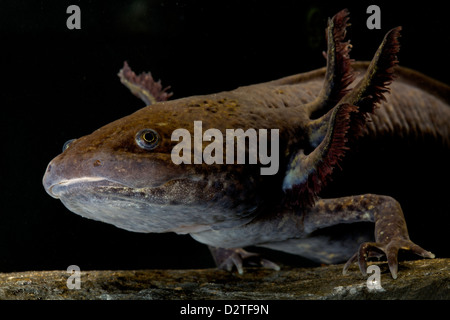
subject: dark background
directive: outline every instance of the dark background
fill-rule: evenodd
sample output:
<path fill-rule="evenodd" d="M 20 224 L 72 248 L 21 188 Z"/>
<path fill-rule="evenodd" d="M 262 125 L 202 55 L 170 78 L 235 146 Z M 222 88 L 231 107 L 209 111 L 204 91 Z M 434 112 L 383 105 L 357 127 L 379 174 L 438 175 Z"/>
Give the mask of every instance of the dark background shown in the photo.
<path fill-rule="evenodd" d="M 321 53 L 325 48 L 324 31 L 327 19 L 343 8 L 350 9 L 352 26 L 348 33 L 354 47 L 350 55 L 357 60 L 370 60 L 387 30 L 399 25 L 403 26 L 400 59 L 402 65 L 413 68 L 448 83 L 450 34 L 448 24 L 448 12 L 442 1 L 411 2 L 377 1 L 301 1 L 168 1 L 134 0 L 129 1 L 4 1 L 0 2 L 1 78 L 1 137 L 2 149 L 0 235 L 0 271 L 63 269 L 74 263 L 82 269 L 197 268 L 214 266 L 206 247 L 185 236 L 170 234 L 136 234 L 102 223 L 85 219 L 70 212 L 58 201 L 47 195 L 41 182 L 47 163 L 60 152 L 65 141 L 90 133 L 101 126 L 145 106 L 120 84 L 117 74 L 125 59 L 136 72 L 151 71 L 155 78 L 172 87 L 174 99 L 191 95 L 212 93 L 315 69 L 326 65 Z M 449 205 L 445 200 L 448 195 L 448 154 L 428 154 L 434 145 L 412 149 L 405 162 L 396 163 L 407 172 L 395 177 L 408 186 L 404 189 L 390 180 L 374 180 L 379 173 L 389 171 L 391 176 L 396 174 L 389 150 L 383 150 L 384 161 L 354 169 L 349 178 L 336 177 L 336 187 L 330 189 L 329 193 L 348 195 L 354 192 L 377 192 L 393 195 L 400 200 L 405 210 L 412 239 L 440 256 L 449 256 L 447 236 Z M 66 25 L 66 9 L 72 3 L 81 7 L 81 30 L 67 30 Z M 382 30 L 368 30 L 366 9 L 371 3 L 381 6 Z M 287 261 L 292 258 L 266 251 L 274 261 Z M 425 167 L 416 159 L 432 159 L 432 165 Z"/>

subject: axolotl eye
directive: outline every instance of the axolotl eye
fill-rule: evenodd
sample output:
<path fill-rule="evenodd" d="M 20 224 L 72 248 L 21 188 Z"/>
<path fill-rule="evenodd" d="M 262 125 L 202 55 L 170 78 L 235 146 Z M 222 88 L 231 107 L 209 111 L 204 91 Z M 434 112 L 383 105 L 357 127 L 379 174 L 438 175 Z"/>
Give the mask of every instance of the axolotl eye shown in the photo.
<path fill-rule="evenodd" d="M 155 130 L 151 129 L 143 129 L 138 132 L 135 137 L 135 140 L 139 147 L 140 147 L 146 150 L 152 150 L 156 148 L 159 144 L 161 140 L 160 136 Z"/>
<path fill-rule="evenodd" d="M 68 148 L 72 142 L 73 142 L 77 139 L 71 139 L 67 141 L 64 143 L 64 144 L 62 148 L 62 152 L 64 152 L 67 148 L 68 150 Z"/>

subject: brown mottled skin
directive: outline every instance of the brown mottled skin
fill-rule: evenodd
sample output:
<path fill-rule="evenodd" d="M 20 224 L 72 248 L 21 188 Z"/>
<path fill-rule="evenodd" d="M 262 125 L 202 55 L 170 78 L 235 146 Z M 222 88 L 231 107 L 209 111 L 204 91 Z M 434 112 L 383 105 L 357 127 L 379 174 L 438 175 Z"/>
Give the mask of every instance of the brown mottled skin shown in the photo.
<path fill-rule="evenodd" d="M 328 67 L 265 83 L 243 87 L 231 91 L 155 103 L 72 142 L 64 152 L 50 162 L 43 183 L 49 194 L 60 199 L 69 209 L 82 216 L 106 222 L 131 231 L 189 233 L 195 239 L 210 246 L 219 267 L 230 269 L 235 265 L 242 273 L 242 260 L 252 255 L 240 248 L 256 245 L 305 256 L 316 261 L 334 263 L 350 258 L 344 272 L 353 261 L 358 261 L 362 273 L 366 274 L 366 257 L 380 250 L 386 254 L 393 277 L 397 277 L 397 251 L 405 248 L 427 258 L 435 256 L 410 241 L 400 204 L 389 196 L 368 194 L 332 199 L 320 199 L 319 193 L 348 148 L 361 137 L 401 136 L 408 137 L 430 136 L 450 147 L 450 90 L 447 86 L 409 69 L 396 67 L 396 77 L 391 84 L 391 72 L 396 63 L 398 28 L 388 34 L 374 59 L 374 64 L 353 62 L 355 81 L 350 81 L 348 43 L 343 42 L 347 13 L 343 11 L 330 20 L 328 39 Z M 174 129 L 184 128 L 193 133 L 193 122 L 202 120 L 203 130 L 215 128 L 223 132 L 230 128 L 279 129 L 280 157 L 279 170 L 276 175 L 260 175 L 260 165 L 214 164 L 174 164 L 171 160 L 171 150 L 179 142 L 170 140 Z M 324 237 L 310 237 L 313 232 L 328 226 L 363 221 L 375 222 L 375 243 L 357 234 L 333 243 Z M 136 133 L 148 127 L 159 133 L 161 140 L 154 150 L 145 150 L 136 143 Z M 367 68 L 372 73 L 381 79 L 363 78 Z M 277 268 L 274 264 L 262 259 L 261 265 Z M 335 76 L 329 81 L 324 79 L 326 74 Z M 330 89 L 328 94 L 321 88 Z"/>

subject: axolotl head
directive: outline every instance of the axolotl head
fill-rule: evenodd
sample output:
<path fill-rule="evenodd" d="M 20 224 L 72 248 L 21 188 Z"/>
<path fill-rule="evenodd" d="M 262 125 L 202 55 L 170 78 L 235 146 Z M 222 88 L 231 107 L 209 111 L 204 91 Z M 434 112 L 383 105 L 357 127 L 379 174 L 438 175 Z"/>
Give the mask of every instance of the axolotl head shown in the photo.
<path fill-rule="evenodd" d="M 208 229 L 245 223 L 255 214 L 255 209 L 261 200 L 257 193 L 258 174 L 253 166 L 202 163 L 196 164 L 175 163 L 172 157 L 173 149 L 183 138 L 172 140 L 173 131 L 182 128 L 194 136 L 194 122 L 201 119 L 205 128 L 216 128 L 225 130 L 226 126 L 224 119 L 231 112 L 238 112 L 237 103 L 219 95 L 195 97 L 170 101 L 157 102 L 123 118 L 102 127 L 91 134 L 66 143 L 63 152 L 49 163 L 43 179 L 44 188 L 53 197 L 61 200 L 68 209 L 84 217 L 102 221 L 130 231 L 141 232 L 163 232 L 194 233 Z M 209 102 L 209 108 L 219 101 L 227 115 L 214 111 L 206 111 Z M 210 142 L 199 142 L 204 145 Z"/>

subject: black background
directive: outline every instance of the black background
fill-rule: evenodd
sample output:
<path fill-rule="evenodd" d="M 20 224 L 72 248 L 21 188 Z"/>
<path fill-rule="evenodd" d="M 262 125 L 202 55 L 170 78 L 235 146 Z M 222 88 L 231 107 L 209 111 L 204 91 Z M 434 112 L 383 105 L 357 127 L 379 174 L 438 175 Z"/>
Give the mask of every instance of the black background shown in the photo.
<path fill-rule="evenodd" d="M 65 141 L 90 133 L 101 126 L 145 106 L 120 84 L 117 73 L 126 59 L 135 72 L 149 71 L 165 85 L 171 85 L 175 98 L 217 92 L 311 70 L 326 65 L 321 53 L 325 49 L 324 32 L 327 18 L 344 8 L 350 9 L 352 26 L 348 33 L 354 47 L 350 55 L 357 60 L 370 60 L 387 30 L 399 25 L 403 26 L 400 59 L 402 65 L 413 68 L 448 83 L 450 32 L 447 9 L 442 1 L 411 2 L 377 1 L 275 1 L 132 1 L 2 1 L 0 5 L 1 75 L 1 155 L 0 271 L 63 269 L 74 263 L 82 269 L 197 268 L 214 266 L 206 247 L 185 236 L 170 234 L 136 234 L 102 223 L 85 219 L 70 212 L 58 201 L 47 195 L 41 181 L 48 162 L 59 153 Z M 339 175 L 329 194 L 350 194 L 354 192 L 380 192 L 398 197 L 405 210 L 412 239 L 440 256 L 449 256 L 447 235 L 449 206 L 445 198 L 448 192 L 448 153 L 428 155 L 433 146 L 412 150 L 406 162 L 396 163 L 407 172 L 393 178 L 406 183 L 407 188 L 399 187 L 390 180 L 371 181 L 381 172 L 389 171 L 390 177 L 397 172 L 390 166 L 394 162 L 388 150 L 383 154 L 385 161 L 371 166 L 364 164 L 348 178 Z M 66 29 L 67 7 L 75 3 L 81 7 L 81 30 Z M 366 7 L 375 3 L 381 7 L 381 30 L 368 30 Z M 433 166 L 424 167 L 416 158 L 432 160 Z M 275 255 L 275 261 L 291 258 Z"/>

